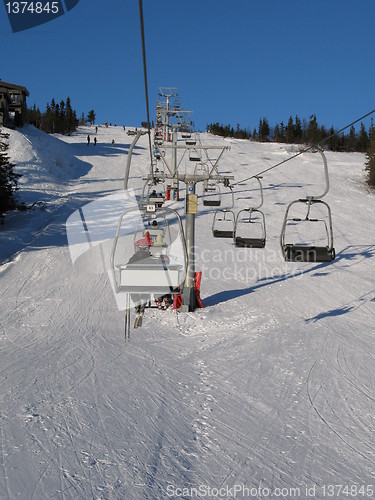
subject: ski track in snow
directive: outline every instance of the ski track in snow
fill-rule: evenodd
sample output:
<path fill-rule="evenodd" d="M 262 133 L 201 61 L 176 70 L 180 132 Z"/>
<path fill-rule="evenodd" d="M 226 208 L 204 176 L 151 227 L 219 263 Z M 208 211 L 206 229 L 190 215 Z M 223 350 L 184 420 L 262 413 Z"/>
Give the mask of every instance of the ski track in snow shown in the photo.
<path fill-rule="evenodd" d="M 142 328 L 132 331 L 130 342 L 124 343 L 123 312 L 118 312 L 107 275 L 87 266 L 72 265 L 65 233 L 65 221 L 76 208 L 121 189 L 129 138 L 120 127 L 99 128 L 97 148 L 86 146 L 88 126 L 69 137 L 47 136 L 31 128 L 11 133 L 11 152 L 25 178 L 20 192 L 27 202 L 33 201 L 32 188 L 44 194 L 48 211 L 35 210 L 30 214 L 13 214 L 7 221 L 0 235 L 10 245 L 1 249 L 0 372 L 0 439 L 0 499 L 166 499 L 168 486 L 197 488 L 201 485 L 217 488 L 242 484 L 250 488 L 319 487 L 330 484 L 371 485 L 375 474 L 375 351 L 374 222 L 375 196 L 364 187 L 364 155 L 327 153 L 332 186 L 327 200 L 332 206 L 337 259 L 331 264 L 284 264 L 279 249 L 279 233 L 287 203 L 321 189 L 323 174 L 318 156 L 309 154 L 267 174 L 263 180 L 268 241 L 265 250 L 246 250 L 242 261 L 229 240 L 217 241 L 210 237 L 213 211 L 201 206 L 197 222 L 197 248 L 209 250 L 199 262 L 203 266 L 202 295 L 206 308 L 189 314 L 147 309 Z M 221 161 L 221 169 L 242 179 L 287 157 L 293 150 L 289 146 L 223 139 L 203 134 L 205 142 L 232 145 Z M 148 166 L 147 137 L 142 137 L 135 150 L 130 182 L 139 195 Z M 251 182 L 235 186 L 236 209 L 249 205 L 249 195 L 255 199 L 258 194 Z M 182 214 L 183 201 L 175 205 Z"/>

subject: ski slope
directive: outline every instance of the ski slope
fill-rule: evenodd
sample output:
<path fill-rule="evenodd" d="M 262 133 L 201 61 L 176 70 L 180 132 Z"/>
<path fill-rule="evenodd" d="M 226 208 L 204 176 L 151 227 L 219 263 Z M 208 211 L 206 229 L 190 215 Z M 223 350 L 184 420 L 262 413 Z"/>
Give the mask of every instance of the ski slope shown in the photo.
<path fill-rule="evenodd" d="M 279 237 L 286 206 L 290 201 L 325 189 L 320 155 L 305 154 L 264 175 L 264 208 L 268 236 L 266 249 L 234 249 L 232 242 L 211 237 L 213 210 L 200 204 L 196 223 L 197 269 L 203 271 L 201 293 L 205 309 L 179 315 L 172 311 L 146 310 L 142 328 L 133 331 L 126 345 L 123 336 L 123 312 L 119 310 L 107 275 L 91 265 L 89 254 L 85 265 L 73 266 L 66 236 L 66 222 L 75 210 L 121 190 L 130 139 L 121 127 L 99 127 L 97 147 L 86 145 L 86 136 L 95 130 L 85 126 L 70 136 L 48 136 L 29 126 L 19 131 L 10 131 L 11 155 L 22 177 L 20 195 L 27 203 L 44 202 L 29 213 L 12 213 L 0 229 L 1 246 L 0 287 L 0 421 L 0 498 L 40 500 L 49 498 L 72 499 L 259 498 L 326 498 L 333 489 L 336 498 L 375 497 L 371 486 L 375 481 L 375 277 L 375 196 L 364 185 L 364 154 L 326 153 L 332 186 L 326 198 L 332 209 L 337 259 L 331 263 L 285 263 L 281 255 Z M 202 135 L 203 143 L 230 145 L 218 168 L 239 181 L 289 157 L 297 148 L 280 144 L 263 144 Z M 142 136 L 134 152 L 129 184 L 139 196 L 149 164 L 147 136 Z M 259 193 L 250 182 L 235 186 L 236 210 L 253 202 Z M 183 216 L 183 201 L 173 205 Z"/>

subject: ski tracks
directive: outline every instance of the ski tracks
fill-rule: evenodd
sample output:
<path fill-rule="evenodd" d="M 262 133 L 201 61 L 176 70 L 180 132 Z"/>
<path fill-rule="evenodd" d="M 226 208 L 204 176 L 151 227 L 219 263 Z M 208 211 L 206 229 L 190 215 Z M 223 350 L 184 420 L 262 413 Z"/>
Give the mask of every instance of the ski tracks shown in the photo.
<path fill-rule="evenodd" d="M 307 393 L 313 413 L 309 415 L 309 432 L 313 438 L 320 441 L 325 440 L 331 443 L 332 452 L 338 455 L 355 455 L 357 459 L 353 468 L 357 470 L 357 475 L 363 480 L 372 478 L 375 468 L 374 437 L 375 423 L 375 394 L 372 388 L 360 381 L 361 372 L 365 380 L 365 373 L 375 369 L 375 361 L 372 355 L 359 349 L 353 349 L 353 344 L 345 346 L 345 342 L 336 331 L 335 336 L 330 332 L 325 340 L 323 350 L 323 357 L 315 361 L 312 365 L 306 381 L 306 387 Z M 350 358 L 347 357 L 350 349 Z"/>

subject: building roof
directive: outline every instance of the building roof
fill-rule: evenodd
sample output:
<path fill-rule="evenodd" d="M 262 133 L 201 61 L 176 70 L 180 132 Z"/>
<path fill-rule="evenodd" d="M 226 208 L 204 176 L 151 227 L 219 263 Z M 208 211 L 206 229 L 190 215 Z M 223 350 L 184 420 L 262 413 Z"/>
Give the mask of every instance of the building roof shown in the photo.
<path fill-rule="evenodd" d="M 26 87 L 20 85 L 14 84 L 0 80 L 0 87 L 4 88 L 8 90 L 18 90 L 26 94 L 26 96 L 29 96 L 29 93 Z"/>

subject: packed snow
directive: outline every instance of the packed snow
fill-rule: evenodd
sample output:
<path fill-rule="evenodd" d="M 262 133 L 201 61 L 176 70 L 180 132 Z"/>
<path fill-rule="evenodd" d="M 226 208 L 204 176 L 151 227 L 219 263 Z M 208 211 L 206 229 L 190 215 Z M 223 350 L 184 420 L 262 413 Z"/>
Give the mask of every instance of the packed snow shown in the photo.
<path fill-rule="evenodd" d="M 73 264 L 66 231 L 67 220 L 79 209 L 121 193 L 127 155 L 132 138 L 120 127 L 99 127 L 96 146 L 86 143 L 87 134 L 95 135 L 94 127 L 82 127 L 70 136 L 49 136 L 30 126 L 10 133 L 10 155 L 21 175 L 19 197 L 33 209 L 9 214 L 0 228 L 0 299 L 1 390 L 0 395 L 0 498 L 40 500 L 49 498 L 76 499 L 257 498 L 371 498 L 375 496 L 375 282 L 374 195 L 365 185 L 364 154 L 326 152 L 331 184 L 326 200 L 332 208 L 336 260 L 328 263 L 285 263 L 278 243 L 284 215 L 288 202 L 324 191 L 324 175 L 320 155 L 308 152 L 263 175 L 267 243 L 264 249 L 236 249 L 231 240 L 212 238 L 211 229 L 214 209 L 202 205 L 202 188 L 198 185 L 199 211 L 196 223 L 197 269 L 203 271 L 201 291 L 204 307 L 191 314 L 147 309 L 142 327 L 132 331 L 129 343 L 124 341 L 124 312 L 119 309 L 107 272 L 95 265 L 87 251 L 85 264 Z M 295 154 L 298 146 L 249 142 L 201 134 L 202 143 L 231 146 L 218 165 L 220 172 L 235 176 L 236 183 Z M 134 151 L 129 185 L 139 197 L 149 165 L 148 138 L 143 135 Z M 258 203 L 259 191 L 253 180 L 235 185 L 235 211 Z M 180 201 L 169 204 L 184 216 L 184 189 Z M 223 192 L 223 206 L 230 206 L 230 192 Z"/>

